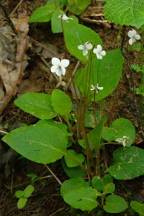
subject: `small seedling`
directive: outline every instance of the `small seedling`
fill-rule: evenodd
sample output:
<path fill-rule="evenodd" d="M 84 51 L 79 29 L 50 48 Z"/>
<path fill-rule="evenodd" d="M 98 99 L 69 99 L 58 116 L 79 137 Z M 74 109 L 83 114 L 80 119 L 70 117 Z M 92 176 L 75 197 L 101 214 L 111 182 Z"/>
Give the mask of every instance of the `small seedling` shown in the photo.
<path fill-rule="evenodd" d="M 28 199 L 32 194 L 34 190 L 34 187 L 32 185 L 28 185 L 24 190 L 17 190 L 15 193 L 16 198 L 18 198 L 17 206 L 19 210 L 20 209 L 24 208 L 28 200 Z"/>

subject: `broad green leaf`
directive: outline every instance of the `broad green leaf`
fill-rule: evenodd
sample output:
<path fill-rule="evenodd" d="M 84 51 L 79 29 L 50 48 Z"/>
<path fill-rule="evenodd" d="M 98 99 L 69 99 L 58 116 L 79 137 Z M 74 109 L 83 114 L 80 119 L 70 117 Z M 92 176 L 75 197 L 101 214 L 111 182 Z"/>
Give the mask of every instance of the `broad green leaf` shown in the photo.
<path fill-rule="evenodd" d="M 103 181 L 104 185 L 111 183 L 113 183 L 113 178 L 108 174 L 103 177 Z"/>
<path fill-rule="evenodd" d="M 40 126 L 41 124 L 43 126 L 44 125 L 48 126 L 46 125 L 57 127 L 61 129 L 62 131 L 63 129 L 63 134 L 64 132 L 67 137 L 69 134 L 67 130 L 67 125 L 61 122 L 50 120 L 41 120 L 39 121 L 35 124 Z"/>
<path fill-rule="evenodd" d="M 75 167 L 71 168 L 67 167 L 63 159 L 62 161 L 62 165 L 64 170 L 68 177 L 73 178 L 84 178 L 86 176 L 86 172 L 83 168 L 79 167 Z"/>
<path fill-rule="evenodd" d="M 21 209 L 25 207 L 27 200 L 27 198 L 23 197 L 19 199 L 17 203 L 18 210 L 19 209 Z"/>
<path fill-rule="evenodd" d="M 51 96 L 43 93 L 26 93 L 19 97 L 14 101 L 15 105 L 17 106 L 24 111 L 31 114 L 32 115 L 38 118 L 43 119 L 50 119 L 54 118 L 57 114 L 55 113 L 53 108 L 51 104 Z"/>
<path fill-rule="evenodd" d="M 47 5 L 37 8 L 32 14 L 29 20 L 30 23 L 39 22 L 49 22 L 51 19 L 51 17 L 53 13 L 55 10 L 55 6 L 54 4 L 51 4 Z"/>
<path fill-rule="evenodd" d="M 15 193 L 16 198 L 20 198 L 24 196 L 24 191 L 22 190 L 17 190 Z"/>
<path fill-rule="evenodd" d="M 116 137 L 117 133 L 117 130 L 113 129 L 115 128 L 108 127 L 104 127 L 102 133 L 102 138 L 107 141 L 110 142 L 116 139 L 117 135 Z"/>
<path fill-rule="evenodd" d="M 57 1 L 53 0 L 48 0 L 47 3 L 48 5 L 52 4 L 56 4 L 55 5 L 57 8 L 65 6 L 67 4 L 67 0 L 55 0 Z"/>
<path fill-rule="evenodd" d="M 98 204 L 96 200 L 97 196 L 96 195 L 97 191 L 91 187 L 90 188 L 89 184 L 82 179 L 78 178 L 74 178 L 72 179 L 67 180 L 62 184 L 61 189 L 61 194 L 65 202 L 67 203 L 74 208 L 79 209 L 80 209 L 83 211 L 89 211 L 97 207 Z"/>
<path fill-rule="evenodd" d="M 67 150 L 67 152 L 65 156 L 64 157 L 66 165 L 71 168 L 72 167 L 74 167 L 81 166 L 85 159 L 85 157 L 81 154 L 79 154 L 73 150 Z"/>
<path fill-rule="evenodd" d="M 70 11 L 75 14 L 78 15 L 82 13 L 88 6 L 90 4 L 90 0 L 68 0 L 68 7 L 69 11 Z"/>
<path fill-rule="evenodd" d="M 107 0 L 104 9 L 104 14 L 107 19 L 117 24 L 134 26 L 138 28 L 142 26 L 144 23 L 144 4 L 143 0 Z"/>
<path fill-rule="evenodd" d="M 131 121 L 127 119 L 123 118 L 119 118 L 112 122 L 111 127 L 112 128 L 116 130 L 117 131 L 116 138 L 116 139 L 118 138 L 122 138 L 123 136 L 127 136 L 128 138 L 128 142 L 127 140 L 126 146 L 129 146 L 134 142 L 136 135 L 135 129 Z"/>
<path fill-rule="evenodd" d="M 103 191 L 103 187 L 104 187 L 102 178 L 101 178 L 98 176 L 94 176 L 92 179 L 92 187 L 93 187 L 97 190 L 102 192 Z"/>
<path fill-rule="evenodd" d="M 106 191 L 111 190 L 108 188 L 113 188 L 115 187 L 111 184 L 113 184 L 113 180 L 111 176 L 110 175 L 106 175 L 102 178 L 101 178 L 98 176 L 94 176 L 92 179 L 92 186 L 97 190 L 102 192 L 108 190 Z"/>
<path fill-rule="evenodd" d="M 29 198 L 32 194 L 34 190 L 34 187 L 31 185 L 29 185 L 25 188 L 24 193 L 24 197 Z"/>
<path fill-rule="evenodd" d="M 52 32 L 54 33 L 58 33 L 62 32 L 62 22 L 60 17 L 59 16 L 63 14 L 64 14 L 64 12 L 58 8 L 59 9 L 56 9 L 52 16 L 51 20 L 51 24 Z"/>
<path fill-rule="evenodd" d="M 109 183 L 105 185 L 104 186 L 103 190 L 104 194 L 106 194 L 113 193 L 115 190 L 115 184 L 111 182 L 112 183 Z"/>
<path fill-rule="evenodd" d="M 114 49 L 116 50 L 108 51 L 107 53 L 102 60 L 97 59 L 96 55 L 93 54 L 91 69 L 91 81 L 90 86 L 99 84 L 99 86 L 103 87 L 103 90 L 98 92 L 97 95 L 94 91 L 90 91 L 91 93 L 91 99 L 94 100 L 98 101 L 103 99 L 109 95 L 114 91 L 118 84 L 121 77 L 122 70 L 124 61 L 124 59 L 119 49 Z M 84 88 L 85 88 L 83 80 L 86 75 L 87 71 L 86 72 L 86 67 L 82 67 L 84 68 L 79 69 L 76 74 L 76 82 L 81 92 L 84 92 Z"/>
<path fill-rule="evenodd" d="M 127 148 L 129 145 L 130 147 L 133 142 L 134 142 L 136 135 L 135 129 L 131 121 L 127 119 L 123 118 L 119 118 L 112 122 L 111 126 L 109 127 L 111 128 L 105 127 L 104 127 L 102 135 L 103 139 L 107 140 L 108 142 L 113 141 L 114 141 L 119 138 L 123 138 L 121 137 L 126 136 L 128 137 L 128 140 L 126 144 Z"/>
<path fill-rule="evenodd" d="M 10 133 L 3 137 L 3 141 L 5 142 L 12 148 L 20 154 L 32 161 L 44 164 L 55 162 L 56 160 L 60 159 L 64 156 L 66 152 L 67 142 L 67 137 L 63 130 L 55 126 L 43 124 L 44 125 L 36 125 L 28 126 L 16 129 L 10 132 Z"/>
<path fill-rule="evenodd" d="M 71 99 L 66 93 L 61 90 L 57 89 L 54 89 L 52 93 L 51 98 L 52 105 L 56 113 L 63 116 L 66 116 L 71 112 L 72 108 L 72 103 Z"/>
<path fill-rule="evenodd" d="M 131 201 L 130 204 L 131 208 L 141 216 L 144 216 L 144 203 L 140 203 L 137 201 Z"/>
<path fill-rule="evenodd" d="M 125 211 L 128 207 L 128 205 L 126 201 L 121 197 L 117 195 L 113 194 L 114 195 L 108 195 L 110 196 L 106 197 L 106 202 L 103 208 L 104 208 L 105 211 L 109 213 L 119 213 Z"/>
<path fill-rule="evenodd" d="M 109 172 L 115 179 L 122 180 L 127 180 L 131 179 L 144 175 L 144 150 L 140 148 L 133 146 L 126 148 L 120 148 L 115 151 L 114 152 L 113 157 L 114 161 L 113 165 L 108 168 Z"/>
<path fill-rule="evenodd" d="M 64 37 L 66 45 L 66 46 L 71 55 L 74 56 L 80 60 L 80 61 L 85 62 L 89 59 L 85 56 L 83 56 L 82 51 L 78 49 L 78 45 L 82 45 L 87 42 L 90 42 L 95 45 L 100 44 L 102 44 L 102 42 L 98 34 L 91 29 L 81 24 L 79 24 L 75 22 L 72 20 L 68 21 L 70 22 L 63 22 L 64 32 Z"/>

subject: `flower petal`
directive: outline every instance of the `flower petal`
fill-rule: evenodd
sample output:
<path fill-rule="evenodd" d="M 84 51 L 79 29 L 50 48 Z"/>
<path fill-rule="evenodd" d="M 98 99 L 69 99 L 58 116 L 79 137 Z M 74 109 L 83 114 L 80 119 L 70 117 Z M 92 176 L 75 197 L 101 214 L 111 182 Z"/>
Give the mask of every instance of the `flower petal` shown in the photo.
<path fill-rule="evenodd" d="M 53 72 L 54 74 L 57 69 L 57 66 L 52 66 L 50 70 L 51 70 L 52 74 Z"/>
<path fill-rule="evenodd" d="M 70 62 L 68 59 L 64 59 L 62 60 L 61 61 L 61 66 L 65 68 L 66 66 L 67 68 Z"/>
<path fill-rule="evenodd" d="M 130 30 L 128 33 L 128 35 L 130 38 L 135 36 L 136 35 L 136 31 L 133 29 L 134 30 Z"/>
<path fill-rule="evenodd" d="M 97 53 L 96 56 L 97 54 L 97 59 L 102 59 L 103 57 L 103 56 Z"/>
<path fill-rule="evenodd" d="M 85 49 L 84 48 L 84 45 L 78 45 L 78 49 L 81 50 Z"/>
<path fill-rule="evenodd" d="M 65 75 L 66 71 L 66 70 L 63 66 L 61 69 L 61 74 L 64 75 Z"/>
<path fill-rule="evenodd" d="M 135 37 L 136 40 L 140 40 L 141 38 L 142 37 L 138 34 L 136 34 Z"/>
<path fill-rule="evenodd" d="M 83 54 L 85 57 L 88 53 L 88 50 L 86 49 L 83 50 Z"/>
<path fill-rule="evenodd" d="M 58 66 L 60 63 L 60 59 L 59 59 L 55 57 L 53 58 L 52 59 L 52 64 L 56 66 Z"/>
<path fill-rule="evenodd" d="M 102 51 L 102 46 L 101 45 L 97 45 L 97 49 L 96 47 L 97 51 Z"/>
<path fill-rule="evenodd" d="M 131 38 L 129 40 L 129 44 L 132 45 L 135 41 L 135 39 Z"/>
<path fill-rule="evenodd" d="M 86 49 L 90 50 L 91 48 L 92 50 L 93 45 L 90 43 L 86 43 L 85 45 Z"/>
<path fill-rule="evenodd" d="M 94 55 L 95 54 L 97 54 L 97 49 L 95 47 L 93 50 Z"/>
<path fill-rule="evenodd" d="M 106 55 L 106 51 L 103 50 L 101 53 L 102 56 L 105 56 Z"/>

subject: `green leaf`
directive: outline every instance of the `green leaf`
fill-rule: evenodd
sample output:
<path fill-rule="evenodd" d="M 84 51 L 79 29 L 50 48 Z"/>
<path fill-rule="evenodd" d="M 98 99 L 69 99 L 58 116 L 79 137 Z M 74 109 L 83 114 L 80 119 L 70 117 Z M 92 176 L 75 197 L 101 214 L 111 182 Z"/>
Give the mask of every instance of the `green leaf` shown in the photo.
<path fill-rule="evenodd" d="M 92 60 L 91 71 L 91 81 L 90 86 L 99 84 L 99 86 L 103 87 L 103 90 L 98 93 L 95 95 L 94 91 L 90 91 L 91 93 L 91 99 L 94 100 L 98 101 L 103 99 L 109 95 L 114 91 L 118 84 L 121 77 L 121 75 L 123 67 L 124 59 L 119 49 L 115 49 L 117 50 L 108 51 L 105 57 L 101 60 L 97 59 L 96 55 L 93 54 Z M 76 74 L 76 82 L 81 92 L 84 92 L 84 88 L 85 88 L 83 80 L 86 75 L 87 71 L 86 72 L 86 67 L 79 69 Z"/>
<path fill-rule="evenodd" d="M 67 142 L 67 137 L 63 130 L 55 126 L 49 125 L 47 125 L 44 123 L 45 124 L 28 126 L 16 129 L 10 132 L 10 133 L 3 137 L 3 141 L 7 143 L 9 146 L 22 155 L 28 159 L 33 161 L 36 162 L 44 164 L 55 162 L 56 160 L 60 159 L 64 156 L 66 152 Z"/>
<path fill-rule="evenodd" d="M 68 7 L 69 11 L 70 11 L 75 14 L 78 15 L 82 13 L 88 6 L 90 4 L 90 0 L 68 0 Z"/>
<path fill-rule="evenodd" d="M 19 199 L 17 203 L 18 210 L 19 209 L 20 209 L 24 208 L 27 202 L 27 198 L 23 197 Z"/>
<path fill-rule="evenodd" d="M 17 190 L 15 193 L 16 198 L 20 198 L 24 196 L 24 191 L 22 190 Z"/>
<path fill-rule="evenodd" d="M 82 179 L 78 178 L 76 178 L 67 180 L 62 184 L 61 189 L 61 194 L 65 202 L 67 203 L 74 208 L 79 209 L 80 209 L 83 211 L 89 211 L 97 207 L 98 204 L 96 200 L 97 196 L 96 195 L 97 191 L 89 186 L 89 184 Z"/>
<path fill-rule="evenodd" d="M 106 202 L 103 208 L 104 208 L 104 210 L 108 213 L 119 213 L 125 211 L 128 207 L 128 205 L 126 201 L 121 197 L 117 195 L 116 195 L 112 194 L 114 195 L 110 195 L 106 198 Z"/>
<path fill-rule="evenodd" d="M 112 128 L 116 130 L 117 132 L 115 139 L 120 138 L 124 137 L 122 136 L 127 136 L 128 138 L 128 142 L 127 140 L 126 146 L 129 146 L 134 142 L 136 135 L 135 129 L 131 121 L 127 119 L 123 118 L 119 118 L 112 122 L 111 127 Z"/>
<path fill-rule="evenodd" d="M 72 167 L 74 167 L 81 166 L 85 159 L 85 157 L 81 154 L 79 154 L 73 150 L 67 150 L 67 153 L 64 157 L 66 165 L 71 168 Z"/>
<path fill-rule="evenodd" d="M 53 4 L 55 4 L 55 6 L 60 7 L 62 7 L 66 5 L 67 4 L 67 0 L 55 0 L 57 1 L 52 0 L 48 0 L 47 3 L 48 5 Z"/>
<path fill-rule="evenodd" d="M 97 149 L 101 147 L 100 145 L 101 141 L 102 130 L 104 125 L 106 121 L 106 118 L 105 118 L 101 120 L 95 128 L 88 133 L 88 138 L 90 145 L 91 149 L 96 149 L 97 147 Z"/>
<path fill-rule="evenodd" d="M 103 191 L 103 187 L 104 187 L 102 178 L 101 178 L 98 176 L 94 176 L 92 179 L 92 186 L 97 190 L 102 192 Z"/>
<path fill-rule="evenodd" d="M 144 24 L 144 4 L 143 0 L 107 0 L 105 5 L 104 8 L 104 14 L 107 19 L 117 24 L 126 25 L 130 25 L 139 28 Z"/>
<path fill-rule="evenodd" d="M 114 187 L 113 182 L 113 181 L 112 177 L 110 175 L 106 175 L 102 178 L 101 178 L 98 176 L 94 176 L 92 179 L 92 186 L 97 190 L 101 192 L 105 191 L 106 193 L 106 190 L 109 191 L 111 190 L 111 192 Z"/>
<path fill-rule="evenodd" d="M 102 133 L 102 138 L 107 141 L 110 142 L 116 139 L 117 135 L 116 137 L 117 133 L 117 130 L 113 129 L 115 128 L 104 127 Z"/>
<path fill-rule="evenodd" d="M 104 185 L 111 183 L 113 183 L 113 178 L 108 174 L 103 177 L 103 181 Z"/>
<path fill-rule="evenodd" d="M 51 17 L 53 13 L 55 10 L 55 5 L 53 4 L 50 4 L 43 6 L 36 9 L 32 14 L 29 20 L 29 23 L 40 22 L 49 22 L 51 19 Z"/>
<path fill-rule="evenodd" d="M 131 201 L 130 204 L 131 208 L 141 216 L 144 216 L 144 203 L 140 203 L 136 201 Z"/>
<path fill-rule="evenodd" d="M 52 105 L 56 113 L 63 116 L 66 116 L 71 112 L 72 108 L 72 102 L 70 98 L 66 93 L 61 90 L 57 89 L 54 89 L 52 93 L 51 98 Z"/>
<path fill-rule="evenodd" d="M 113 183 L 109 183 L 105 185 L 104 186 L 103 190 L 104 194 L 106 194 L 113 193 L 115 190 L 115 184 Z"/>
<path fill-rule="evenodd" d="M 62 131 L 63 129 L 63 134 L 64 132 L 66 136 L 69 136 L 69 134 L 67 130 L 67 125 L 64 124 L 64 123 L 51 120 L 41 120 L 39 121 L 35 124 L 40 126 L 43 125 L 41 126 L 45 125 L 48 126 L 46 125 L 57 127 L 61 129 Z"/>
<path fill-rule="evenodd" d="M 34 190 L 34 187 L 32 185 L 28 185 L 25 189 L 24 192 L 24 196 L 25 198 L 29 198 L 32 194 Z"/>
<path fill-rule="evenodd" d="M 127 180 L 135 178 L 144 174 L 144 150 L 134 146 L 132 146 L 128 148 L 120 148 L 115 151 L 114 150 L 113 156 L 114 160 L 114 164 L 108 168 L 109 172 L 114 178 L 115 178 L 119 180 Z"/>
<path fill-rule="evenodd" d="M 62 25 L 61 21 L 62 23 L 61 18 L 58 17 L 63 14 L 64 14 L 64 12 L 58 8 L 59 9 L 56 9 L 52 16 L 51 20 L 51 24 L 52 32 L 54 33 L 58 33 L 62 32 Z"/>
<path fill-rule="evenodd" d="M 63 159 L 62 161 L 62 165 L 64 170 L 68 177 L 73 178 L 84 178 L 86 176 L 86 172 L 83 168 L 79 167 L 75 167 L 71 168 L 67 167 Z"/>
<path fill-rule="evenodd" d="M 31 114 L 32 115 L 37 117 L 41 119 L 49 119 L 54 118 L 57 114 L 55 113 L 51 104 L 51 96 L 43 93 L 26 93 L 19 97 L 14 101 L 15 105 L 17 106 L 24 111 Z"/>
<path fill-rule="evenodd" d="M 70 22 L 64 22 L 63 20 L 64 33 L 64 37 L 66 46 L 71 55 L 74 56 L 80 60 L 80 61 L 85 62 L 88 60 L 86 56 L 83 56 L 82 51 L 78 49 L 78 45 L 82 45 L 88 41 L 95 45 L 100 44 L 102 44 L 102 42 L 98 34 L 91 29 L 83 25 L 77 23 L 72 20 L 68 21 Z"/>
<path fill-rule="evenodd" d="M 131 146 L 135 139 L 136 135 L 135 129 L 132 123 L 132 122 L 127 119 L 123 118 L 119 118 L 112 122 L 111 126 L 110 128 L 106 127 L 104 127 L 102 135 L 103 139 L 107 140 L 108 142 L 113 141 L 119 138 L 123 138 L 121 137 L 126 136 L 128 137 L 128 140 L 126 144 L 127 147 Z"/>

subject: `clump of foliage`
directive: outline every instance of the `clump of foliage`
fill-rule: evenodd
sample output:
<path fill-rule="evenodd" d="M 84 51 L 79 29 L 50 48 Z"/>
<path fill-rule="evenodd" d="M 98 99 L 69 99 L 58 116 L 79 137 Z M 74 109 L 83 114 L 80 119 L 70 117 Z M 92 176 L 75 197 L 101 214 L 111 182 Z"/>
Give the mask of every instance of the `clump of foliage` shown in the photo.
<path fill-rule="evenodd" d="M 61 183 L 60 193 L 66 203 L 72 207 L 84 211 L 90 211 L 94 209 L 101 208 L 106 212 L 112 214 L 124 212 L 128 207 L 128 202 L 121 196 L 115 193 L 115 184 L 112 179 L 121 180 L 129 180 L 140 176 L 144 174 L 144 150 L 138 147 L 133 145 L 136 137 L 135 127 L 130 120 L 123 118 L 119 118 L 113 121 L 111 125 L 107 126 L 107 114 L 104 112 L 106 104 L 105 98 L 109 96 L 116 88 L 121 78 L 123 66 L 125 60 L 120 49 L 114 49 L 109 51 L 105 51 L 102 41 L 99 35 L 91 29 L 79 23 L 77 17 L 66 15 L 64 10 L 71 12 L 78 15 L 89 5 L 90 1 L 86 0 L 82 1 L 78 0 L 58 0 L 60 1 L 49 0 L 46 5 L 35 10 L 30 18 L 30 23 L 37 22 L 46 22 L 51 21 L 52 29 L 53 33 L 63 32 L 66 47 L 69 53 L 77 59 L 82 65 L 76 72 L 70 81 L 75 91 L 75 98 L 70 97 L 67 93 L 68 84 L 63 82 L 63 78 L 70 63 L 69 59 L 59 59 L 54 56 L 52 60 L 51 72 L 59 78 L 59 84 L 60 88 L 53 89 L 50 94 L 40 93 L 27 93 L 17 98 L 14 102 L 16 106 L 39 119 L 36 124 L 15 129 L 3 137 L 3 141 L 20 154 L 32 161 L 45 165 L 60 160 L 69 179 Z M 104 11 L 106 18 L 117 24 L 124 25 L 129 25 L 140 29 L 144 22 L 143 12 L 144 8 L 143 0 L 124 1 L 118 0 L 110 0 L 105 2 Z M 108 167 L 105 166 L 101 167 L 101 158 L 104 149 L 107 144 L 113 144 L 118 147 L 113 153 L 113 163 Z M 127 42 L 129 47 L 142 39 L 137 30 L 132 28 L 126 33 L 129 38 Z M 131 205 L 133 210 L 143 216 L 143 205 L 132 200 Z M 22 197 L 16 194 L 20 200 L 26 200 L 25 193 L 21 192 Z M 99 109 L 94 108 L 96 103 L 99 103 Z M 74 147 L 78 145 L 78 150 Z"/>

